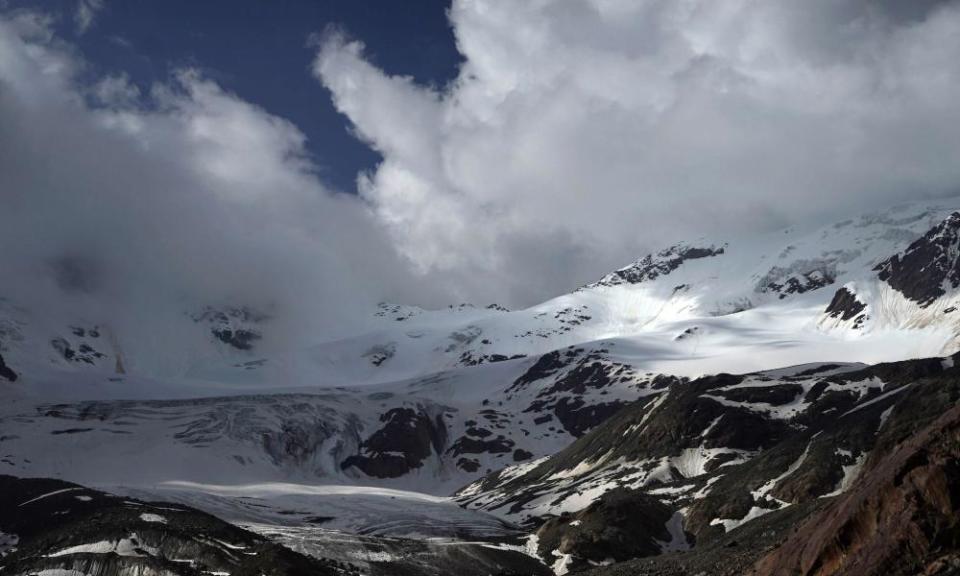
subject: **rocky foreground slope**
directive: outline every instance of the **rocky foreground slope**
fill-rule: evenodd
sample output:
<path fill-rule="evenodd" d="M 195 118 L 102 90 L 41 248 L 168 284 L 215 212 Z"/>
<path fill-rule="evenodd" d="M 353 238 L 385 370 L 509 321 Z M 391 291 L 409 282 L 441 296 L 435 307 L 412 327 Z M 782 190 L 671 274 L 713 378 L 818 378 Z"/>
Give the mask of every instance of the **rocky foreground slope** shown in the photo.
<path fill-rule="evenodd" d="M 506 469 L 462 490 L 460 502 L 527 523 L 534 531 L 533 548 L 558 574 L 595 568 L 597 574 L 941 574 L 960 567 L 960 369 L 953 367 L 954 357 L 868 366 L 819 365 L 740 376 L 717 375 L 674 386 L 652 400 L 635 403 L 558 454 L 530 467 Z"/>
<path fill-rule="evenodd" d="M 531 574 L 537 576 L 550 572 L 535 559 L 497 543 L 428 542 L 398 538 L 351 537 L 330 531 L 274 528 L 263 534 L 238 527 L 189 506 L 117 496 L 59 480 L 0 476 L 0 569 L 5 575 L 76 576 L 196 576 L 203 573 L 215 576 L 358 576 L 362 574 L 377 576 L 444 576 L 455 573 L 466 576 Z"/>

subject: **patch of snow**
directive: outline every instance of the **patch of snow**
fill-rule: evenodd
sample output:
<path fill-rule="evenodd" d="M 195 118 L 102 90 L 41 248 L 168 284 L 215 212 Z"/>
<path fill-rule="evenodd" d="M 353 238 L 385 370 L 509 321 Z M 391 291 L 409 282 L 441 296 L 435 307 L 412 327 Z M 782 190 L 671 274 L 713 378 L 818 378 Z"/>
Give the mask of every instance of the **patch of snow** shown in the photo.
<path fill-rule="evenodd" d="M 84 489 L 81 487 L 71 487 L 73 488 L 68 488 L 54 491 L 50 492 L 21 503 L 17 507 L 22 507 L 28 504 L 50 497 L 59 494 Z"/>
<path fill-rule="evenodd" d="M 892 405 L 881 413 L 877 430 L 878 433 L 882 429 L 895 407 L 895 405 Z"/>
<path fill-rule="evenodd" d="M 562 576 L 568 573 L 571 564 L 573 560 L 573 556 L 570 554 L 566 554 L 560 553 L 557 549 L 551 552 L 553 556 L 557 557 L 557 560 L 553 563 L 551 567 L 556 576 Z"/>
<path fill-rule="evenodd" d="M 367 562 L 392 562 L 403 559 L 389 553 L 381 551 L 358 551 L 351 554 L 354 559 Z"/>
<path fill-rule="evenodd" d="M 671 537 L 669 541 L 656 541 L 660 547 L 661 553 L 690 550 L 690 544 L 683 528 L 684 518 L 683 511 L 677 511 L 671 516 L 666 525 L 667 530 Z"/>
<path fill-rule="evenodd" d="M 120 556 L 137 557 L 143 557 L 147 555 L 157 555 L 159 550 L 140 543 L 136 534 L 132 534 L 127 538 L 114 541 L 100 541 L 91 543 L 72 546 L 47 555 L 45 557 L 57 557 L 69 555 L 85 553 L 92 554 L 101 554 L 114 553 Z"/>
<path fill-rule="evenodd" d="M 829 493 L 821 496 L 821 498 L 836 496 L 847 491 L 857 478 L 866 460 L 868 454 L 865 452 L 856 457 L 855 461 L 849 465 L 842 466 L 843 476 L 835 489 Z M 840 449 L 838 453 L 842 452 Z"/>
<path fill-rule="evenodd" d="M 880 395 L 849 410 L 841 415 L 840 417 L 844 417 L 848 415 L 856 412 L 862 409 L 882 401 L 892 396 L 903 392 L 910 387 L 913 383 L 908 383 L 900 387 Z"/>
<path fill-rule="evenodd" d="M 773 500 L 776 508 L 765 508 L 754 505 L 742 519 L 722 519 L 716 518 L 711 520 L 710 525 L 723 525 L 726 533 L 752 520 L 760 517 L 770 512 L 788 507 L 790 503 L 771 497 L 768 493 L 782 480 L 790 476 L 800 467 L 807 457 L 810 447 L 809 443 L 804 451 L 782 474 L 768 481 L 756 490 L 750 492 L 755 501 Z"/>

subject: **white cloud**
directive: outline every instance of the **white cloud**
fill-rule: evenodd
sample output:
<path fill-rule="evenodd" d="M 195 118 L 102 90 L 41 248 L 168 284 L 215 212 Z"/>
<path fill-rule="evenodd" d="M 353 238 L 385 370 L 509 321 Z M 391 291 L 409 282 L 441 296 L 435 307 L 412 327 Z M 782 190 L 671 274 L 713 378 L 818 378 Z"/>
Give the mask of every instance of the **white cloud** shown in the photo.
<path fill-rule="evenodd" d="M 0 247 L 0 268 L 5 272 L 0 296 L 40 306 L 61 306 L 96 319 L 107 317 L 119 323 L 149 326 L 208 304 L 242 304 L 270 310 L 290 327 L 290 337 L 328 338 L 362 328 L 375 303 L 383 298 L 406 299 L 413 291 L 405 269 L 363 202 L 353 196 L 333 194 L 320 183 L 304 148 L 306 139 L 296 127 L 226 91 L 194 70 L 183 70 L 172 79 L 143 92 L 123 76 L 108 77 L 92 84 L 80 84 L 76 74 L 84 66 L 72 50 L 51 35 L 46 18 L 23 13 L 14 18 L 0 16 Z M 429 299 L 432 289 L 417 286 L 417 293 Z"/>
<path fill-rule="evenodd" d="M 74 21 L 77 33 L 81 35 L 87 32 L 93 25 L 98 15 L 105 6 L 104 0 L 78 0 L 76 9 L 74 13 Z"/>
<path fill-rule="evenodd" d="M 747 230 L 802 223 L 890 202 L 960 192 L 960 140 L 955 136 L 960 117 L 960 8 L 956 2 L 791 1 L 539 0 L 531 2 L 455 0 L 449 14 L 464 63 L 456 82 L 441 90 L 419 86 L 409 78 L 384 75 L 365 58 L 363 44 L 332 34 L 322 46 L 313 69 L 360 136 L 385 157 L 375 172 L 360 176 L 360 189 L 403 252 L 421 271 L 457 281 L 465 293 L 526 302 L 569 289 L 676 238 L 705 235 L 724 237 Z"/>

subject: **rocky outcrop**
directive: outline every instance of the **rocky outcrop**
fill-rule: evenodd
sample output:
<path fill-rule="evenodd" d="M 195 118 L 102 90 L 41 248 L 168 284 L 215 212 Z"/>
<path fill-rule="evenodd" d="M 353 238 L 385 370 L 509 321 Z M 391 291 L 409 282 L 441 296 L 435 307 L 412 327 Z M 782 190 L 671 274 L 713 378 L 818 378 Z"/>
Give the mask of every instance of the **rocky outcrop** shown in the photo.
<path fill-rule="evenodd" d="M 539 553 L 544 557 L 559 557 L 569 572 L 598 564 L 621 561 L 660 554 L 664 548 L 672 544 L 673 537 L 666 526 L 673 513 L 671 509 L 655 498 L 636 491 L 617 489 L 605 494 L 583 510 L 573 514 L 567 514 L 547 521 L 536 531 Z"/>
<path fill-rule="evenodd" d="M 603 569 L 596 574 L 744 574 L 772 545 L 790 536 L 792 543 L 759 574 L 860 574 L 842 569 L 818 572 L 819 568 L 862 553 L 866 561 L 878 554 L 875 548 L 911 549 L 912 561 L 900 572 L 867 571 L 863 574 L 912 574 L 936 561 L 950 566 L 960 542 L 952 534 L 960 534 L 960 491 L 960 435 L 940 424 L 939 433 L 920 432 L 943 415 L 960 431 L 960 369 L 952 367 L 957 360 L 935 358 L 870 366 L 825 364 L 743 375 L 717 375 L 674 386 L 630 405 L 561 452 L 536 464 L 510 467 L 464 489 L 459 497 L 463 505 L 479 508 L 544 530 L 539 555 L 549 563 L 562 556 L 570 567 L 585 568 L 583 562 L 603 562 L 598 555 L 617 534 L 595 531 L 583 534 L 577 521 L 619 501 L 627 511 L 633 504 L 611 494 L 624 491 L 636 502 L 650 496 L 666 510 L 646 512 L 657 519 L 655 541 L 663 542 L 662 530 L 684 535 L 682 542 L 693 544 L 693 550 L 661 560 L 635 561 L 651 570 Z M 860 500 L 817 545 L 806 540 L 835 520 L 835 503 L 846 502 L 860 492 Z M 633 559 L 656 553 L 649 546 L 631 551 Z M 650 542 L 651 526 L 639 530 L 639 542 Z M 673 513 L 683 516 L 676 525 L 664 523 Z M 792 528 L 809 517 L 810 523 L 793 534 Z M 893 480 L 879 486 L 875 478 L 885 475 Z M 901 446 L 913 447 L 908 455 Z"/>
<path fill-rule="evenodd" d="M 844 286 L 837 290 L 833 298 L 824 313 L 829 317 L 845 322 L 853 320 L 853 328 L 859 328 L 867 319 L 865 312 L 867 305 L 859 299 L 854 291 L 852 286 Z"/>
<path fill-rule="evenodd" d="M 92 576 L 163 576 L 229 573 L 237 576 L 262 574 L 326 576 L 356 574 L 356 570 L 347 564 L 305 556 L 197 510 L 181 505 L 156 504 L 128 498 L 122 498 L 53 479 L 23 479 L 0 475 L 0 532 L 17 536 L 17 546 L 2 557 L 4 575 L 83 573 Z"/>
<path fill-rule="evenodd" d="M 712 245 L 694 246 L 679 244 L 653 254 L 648 255 L 631 265 L 615 271 L 593 284 L 586 286 L 588 288 L 629 284 L 636 284 L 654 280 L 662 276 L 669 274 L 687 261 L 717 256 L 724 254 L 726 245 L 716 246 Z"/>
<path fill-rule="evenodd" d="M 758 283 L 756 290 L 762 293 L 776 293 L 781 300 L 793 294 L 801 294 L 833 284 L 837 276 L 836 262 L 829 259 L 801 259 L 786 267 L 776 266 L 770 269 Z"/>
<path fill-rule="evenodd" d="M 590 350 L 583 347 L 570 347 L 544 354 L 506 389 L 507 399 L 533 389 L 537 390 L 535 397 L 523 411 L 530 414 L 536 414 L 543 423 L 556 419 L 567 433 L 574 437 L 580 437 L 612 416 L 631 401 L 605 397 L 607 391 L 625 383 L 635 383 L 661 390 L 673 383 L 680 383 L 683 379 L 660 375 L 640 375 L 632 366 L 607 359 L 610 349 L 602 348 Z"/>
<path fill-rule="evenodd" d="M 953 406 L 933 423 L 890 447 L 877 451 L 853 488 L 830 505 L 801 524 L 784 543 L 758 563 L 753 574 L 757 576 L 796 574 L 805 576 L 919 574 L 954 574 L 960 567 L 960 406 Z"/>
<path fill-rule="evenodd" d="M 344 470 L 355 467 L 367 475 L 379 478 L 396 478 L 422 466 L 424 461 L 432 454 L 442 454 L 446 446 L 447 438 L 447 430 L 441 413 L 432 417 L 424 411 L 405 407 L 390 409 L 379 418 L 384 425 L 362 442 L 360 453 L 346 458 L 341 465 Z M 509 447 L 503 451 L 509 451 Z"/>
<path fill-rule="evenodd" d="M 955 212 L 947 218 L 911 244 L 903 253 L 895 255 L 874 267 L 880 280 L 884 281 L 907 298 L 917 303 L 922 307 L 926 307 L 945 294 L 947 288 L 955 289 L 960 287 L 960 212 Z"/>
<path fill-rule="evenodd" d="M 263 336 L 260 327 L 269 319 L 268 315 L 244 306 L 236 307 L 215 308 L 208 306 L 201 311 L 191 316 L 194 322 L 208 325 L 211 335 L 217 340 L 239 351 L 247 352 L 253 349 L 257 341 L 261 340 Z"/>
<path fill-rule="evenodd" d="M 0 355 L 0 377 L 12 382 L 16 381 L 18 377 L 17 373 L 10 368 L 6 363 L 2 355 Z"/>

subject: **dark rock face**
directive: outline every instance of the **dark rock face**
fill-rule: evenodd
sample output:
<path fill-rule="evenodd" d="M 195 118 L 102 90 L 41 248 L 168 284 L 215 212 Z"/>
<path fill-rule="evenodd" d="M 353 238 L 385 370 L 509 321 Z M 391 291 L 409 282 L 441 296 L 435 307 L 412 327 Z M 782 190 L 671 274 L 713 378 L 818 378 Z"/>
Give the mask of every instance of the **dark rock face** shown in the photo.
<path fill-rule="evenodd" d="M 758 563 L 753 574 L 762 576 L 792 573 L 819 575 L 954 574 L 960 564 L 960 406 L 954 406 L 931 424 L 887 450 L 874 452 L 866 471 L 852 490 L 809 519 L 784 543 Z"/>
<path fill-rule="evenodd" d="M 708 246 L 700 247 L 681 245 L 676 245 L 658 253 L 649 255 L 629 266 L 614 272 L 606 276 L 599 281 L 586 287 L 611 286 L 626 284 L 636 284 L 653 280 L 661 276 L 666 275 L 675 270 L 685 262 L 724 254 L 725 246 Z"/>
<path fill-rule="evenodd" d="M 253 343 L 262 338 L 260 334 L 251 330 L 245 329 L 239 329 L 233 330 L 225 328 L 223 329 L 213 329 L 212 334 L 220 341 L 233 347 L 238 350 L 248 351 L 252 349 Z"/>
<path fill-rule="evenodd" d="M 845 287 L 838 289 L 824 313 L 833 318 L 838 318 L 844 321 L 848 321 L 855 318 L 854 328 L 859 328 L 868 317 L 864 314 L 867 305 L 858 300 L 855 294 Z"/>
<path fill-rule="evenodd" d="M 615 399 L 596 401 L 615 384 L 643 380 L 645 384 L 654 388 L 661 388 L 682 380 L 661 375 L 651 375 L 646 378 L 640 376 L 628 365 L 607 360 L 608 348 L 589 350 L 582 347 L 570 347 L 544 354 L 506 390 L 507 398 L 536 386 L 540 388 L 534 399 L 523 411 L 527 413 L 538 414 L 533 421 L 538 425 L 556 419 L 567 433 L 575 437 L 581 436 L 618 412 L 628 402 Z M 584 399 L 598 393 L 589 401 Z"/>
<path fill-rule="evenodd" d="M 346 469 L 355 467 L 369 476 L 380 478 L 393 478 L 401 476 L 420 466 L 432 453 L 443 454 L 447 440 L 447 428 L 443 421 L 442 414 L 438 414 L 433 418 L 421 409 L 405 408 L 394 408 L 381 415 L 380 420 L 384 425 L 362 442 L 360 454 L 349 456 L 341 464 L 341 468 Z M 456 454 L 468 451 L 464 450 Z"/>
<path fill-rule="evenodd" d="M 0 355 L 0 377 L 4 378 L 9 381 L 12 382 L 16 381 L 18 377 L 17 373 L 15 372 L 6 364 L 2 355 Z"/>
<path fill-rule="evenodd" d="M 452 455 L 457 456 L 463 454 L 506 453 L 511 452 L 514 446 L 514 442 L 501 436 L 490 440 L 482 440 L 463 436 L 456 441 L 451 447 L 449 451 Z"/>
<path fill-rule="evenodd" d="M 955 212 L 946 219 L 915 241 L 902 253 L 894 256 L 876 266 L 878 277 L 907 298 L 925 308 L 946 293 L 945 286 L 956 289 L 960 284 L 960 212 Z"/>
<path fill-rule="evenodd" d="M 671 386 L 659 395 L 638 400 L 533 469 L 501 475 L 497 472 L 464 490 L 461 504 L 498 512 L 544 530 L 540 555 L 550 564 L 558 554 L 572 554 L 571 564 L 587 569 L 580 561 L 598 562 L 608 543 L 619 536 L 597 531 L 581 537 L 577 514 L 558 512 L 584 497 L 610 505 L 621 500 L 604 496 L 621 487 L 654 498 L 671 513 L 683 510 L 683 527 L 693 548 L 682 553 L 627 561 L 620 565 L 592 570 L 590 574 L 741 575 L 782 542 L 787 546 L 773 553 L 759 574 L 940 574 L 932 568 L 960 566 L 960 389 L 960 368 L 938 358 L 868 366 L 829 364 L 741 376 L 719 375 Z M 940 418 L 949 420 L 950 428 L 925 436 L 922 431 Z M 649 547 L 632 551 L 635 559 L 658 552 Z M 657 523 L 643 535 L 666 529 L 660 514 Z"/>
<path fill-rule="evenodd" d="M 80 362 L 93 365 L 99 360 L 105 357 L 103 353 L 98 351 L 91 343 L 85 340 L 80 340 L 75 344 L 62 337 L 58 337 L 51 340 L 50 344 L 64 360 L 71 362 Z M 99 332 L 93 331 L 88 332 L 82 329 L 74 328 L 72 331 L 74 335 L 80 338 L 87 336 L 94 339 L 99 337 Z"/>
<path fill-rule="evenodd" d="M 636 491 L 617 489 L 605 494 L 586 508 L 574 514 L 560 516 L 547 521 L 536 531 L 541 556 L 568 554 L 573 556 L 569 570 L 574 571 L 590 566 L 590 562 L 600 563 L 611 559 L 618 561 L 660 554 L 664 542 L 671 542 L 671 535 L 665 527 L 673 513 L 670 508 L 655 498 Z"/>
<path fill-rule="evenodd" d="M 476 354 L 471 351 L 464 351 L 459 358 L 459 364 L 465 366 L 475 366 L 487 363 L 494 363 L 524 358 L 525 354 L 514 354 L 509 356 L 501 354 Z"/>
<path fill-rule="evenodd" d="M 616 401 L 612 402 L 587 405 L 581 398 L 575 398 L 562 397 L 553 406 L 553 410 L 564 429 L 575 437 L 579 437 L 595 427 L 616 413 L 628 403 Z"/>
<path fill-rule="evenodd" d="M 193 576 L 200 573 L 228 572 L 234 575 L 334 575 L 359 573 L 354 567 L 344 563 L 308 557 L 187 506 L 149 503 L 127 498 L 121 498 L 58 480 L 28 479 L 0 476 L 0 532 L 17 536 L 17 547 L 3 556 L 4 573 L 16 575 L 69 570 L 97 576 L 113 576 L 125 574 Z M 97 552 L 85 547 L 98 542 L 119 547 L 114 551 Z"/>
<path fill-rule="evenodd" d="M 773 386 L 760 386 L 734 389 L 729 391 L 718 392 L 719 395 L 732 401 L 752 403 L 764 403 L 776 406 L 787 404 L 793 401 L 805 391 L 800 385 L 787 383 Z"/>
<path fill-rule="evenodd" d="M 824 260 L 800 260 L 788 268 L 774 267 L 761 279 L 757 287 L 758 292 L 771 292 L 777 294 L 779 299 L 784 299 L 793 294 L 801 294 L 833 284 L 836 279 L 836 263 Z"/>
<path fill-rule="evenodd" d="M 519 462 L 531 459 L 534 455 L 532 453 L 522 449 L 516 449 L 513 454 L 513 459 L 515 462 Z"/>
<path fill-rule="evenodd" d="M 203 323 L 209 326 L 211 335 L 216 339 L 240 351 L 249 351 L 253 349 L 255 343 L 263 337 L 258 326 L 269 320 L 269 316 L 247 307 L 229 307 L 221 309 L 211 307 L 207 307 L 198 313 L 191 316 L 196 323 Z"/>

